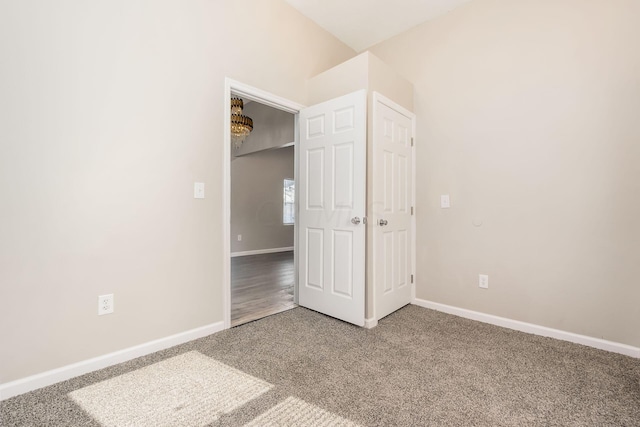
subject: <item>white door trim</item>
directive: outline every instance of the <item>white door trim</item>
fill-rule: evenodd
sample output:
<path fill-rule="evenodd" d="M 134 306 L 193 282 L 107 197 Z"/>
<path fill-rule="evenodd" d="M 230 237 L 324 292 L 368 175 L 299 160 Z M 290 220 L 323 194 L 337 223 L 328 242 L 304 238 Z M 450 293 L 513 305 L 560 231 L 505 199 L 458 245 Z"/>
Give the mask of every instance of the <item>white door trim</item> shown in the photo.
<path fill-rule="evenodd" d="M 230 191 L 231 179 L 230 175 L 231 161 L 231 148 L 230 125 L 230 100 L 232 92 L 246 99 L 252 100 L 277 109 L 291 113 L 296 115 L 294 134 L 295 158 L 294 170 L 297 178 L 298 164 L 298 123 L 297 114 L 305 106 L 289 100 L 263 90 L 245 84 L 227 77 L 225 81 L 224 96 L 224 134 L 223 185 L 223 222 L 222 226 L 223 234 L 223 316 L 224 330 L 231 327 L 231 292 L 230 263 L 231 256 L 230 243 Z M 297 272 L 297 251 L 294 250 L 294 267 Z M 297 226 L 295 226 L 294 249 L 297 245 Z M 294 298 L 297 303 L 297 278 L 296 276 L 295 293 Z"/>
<path fill-rule="evenodd" d="M 411 119 L 412 127 L 411 131 L 413 140 L 412 147 L 412 171 L 411 175 L 412 185 L 411 204 L 413 208 L 413 214 L 411 220 L 411 273 L 413 276 L 413 283 L 411 283 L 411 289 L 412 301 L 415 300 L 415 284 L 417 280 L 416 275 L 416 217 L 417 215 L 415 203 L 416 199 L 416 148 L 417 144 L 416 127 L 416 115 L 412 112 L 396 103 L 378 92 L 374 91 L 372 105 L 372 118 L 377 117 L 378 107 L 378 103 L 382 104 Z M 373 314 L 371 319 L 375 321 L 376 325 L 379 319 L 376 312 L 377 308 L 376 295 L 375 289 L 369 288 L 373 295 Z M 375 152 L 375 145 L 372 150 Z"/>

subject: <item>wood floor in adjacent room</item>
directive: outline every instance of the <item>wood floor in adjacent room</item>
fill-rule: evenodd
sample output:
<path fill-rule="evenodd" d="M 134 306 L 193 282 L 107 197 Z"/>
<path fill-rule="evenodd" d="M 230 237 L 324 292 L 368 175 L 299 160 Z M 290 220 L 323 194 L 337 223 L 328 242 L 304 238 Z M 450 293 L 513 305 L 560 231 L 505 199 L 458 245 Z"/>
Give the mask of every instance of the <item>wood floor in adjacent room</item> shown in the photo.
<path fill-rule="evenodd" d="M 236 326 L 296 307 L 294 300 L 294 268 L 293 251 L 287 252 L 236 257 L 231 258 L 231 325 Z"/>

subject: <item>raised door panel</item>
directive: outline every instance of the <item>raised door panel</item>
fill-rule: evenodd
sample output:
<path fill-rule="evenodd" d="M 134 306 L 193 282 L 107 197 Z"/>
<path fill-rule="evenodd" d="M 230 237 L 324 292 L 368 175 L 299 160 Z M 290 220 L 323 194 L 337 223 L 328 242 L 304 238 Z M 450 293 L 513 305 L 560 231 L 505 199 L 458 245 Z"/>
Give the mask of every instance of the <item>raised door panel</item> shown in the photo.
<path fill-rule="evenodd" d="M 299 257 L 302 264 L 299 268 L 299 303 L 303 306 L 358 325 L 364 325 L 364 297 L 365 227 L 361 220 L 365 214 L 366 93 L 362 91 L 304 109 L 300 114 L 300 177 L 299 247 L 302 252 Z M 355 221 L 356 216 L 361 222 Z"/>
<path fill-rule="evenodd" d="M 411 244 L 412 156 L 411 137 L 412 119 L 385 103 L 379 102 L 375 104 L 373 144 L 374 166 L 376 171 L 374 175 L 373 190 L 374 200 L 372 205 L 377 209 L 373 214 L 374 225 L 373 242 L 374 264 L 374 295 L 376 318 L 379 319 L 411 302 L 411 278 L 412 264 Z"/>

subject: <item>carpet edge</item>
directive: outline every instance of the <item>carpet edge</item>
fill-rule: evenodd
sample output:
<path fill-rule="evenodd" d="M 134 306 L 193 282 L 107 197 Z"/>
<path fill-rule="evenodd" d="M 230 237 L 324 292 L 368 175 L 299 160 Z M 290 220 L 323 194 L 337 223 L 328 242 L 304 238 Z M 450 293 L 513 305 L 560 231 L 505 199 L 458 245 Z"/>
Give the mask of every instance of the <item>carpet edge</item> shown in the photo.
<path fill-rule="evenodd" d="M 411 302 L 414 305 L 454 315 L 468 319 L 523 332 L 570 342 L 587 346 L 640 359 L 640 348 L 617 342 L 597 338 L 534 324 L 511 319 L 466 309 L 422 299 L 416 298 Z"/>
<path fill-rule="evenodd" d="M 172 335 L 92 358 L 5 383 L 0 384 L 0 401 L 63 381 L 101 369 L 143 356 L 181 344 L 219 332 L 224 330 L 224 322 L 220 321 Z"/>

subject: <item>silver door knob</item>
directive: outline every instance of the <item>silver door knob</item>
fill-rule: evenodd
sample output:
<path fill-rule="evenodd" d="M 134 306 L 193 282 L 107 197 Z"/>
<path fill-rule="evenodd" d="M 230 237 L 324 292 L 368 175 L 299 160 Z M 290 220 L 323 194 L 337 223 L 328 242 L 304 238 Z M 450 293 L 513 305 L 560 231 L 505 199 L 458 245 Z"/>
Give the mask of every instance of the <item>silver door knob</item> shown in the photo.
<path fill-rule="evenodd" d="M 357 217 L 352 218 L 351 221 L 354 225 L 356 225 L 360 224 L 361 221 L 360 218 L 356 216 Z"/>
<path fill-rule="evenodd" d="M 386 226 L 388 223 L 388 221 L 383 219 L 380 219 L 379 221 L 379 225 L 382 226 Z"/>

